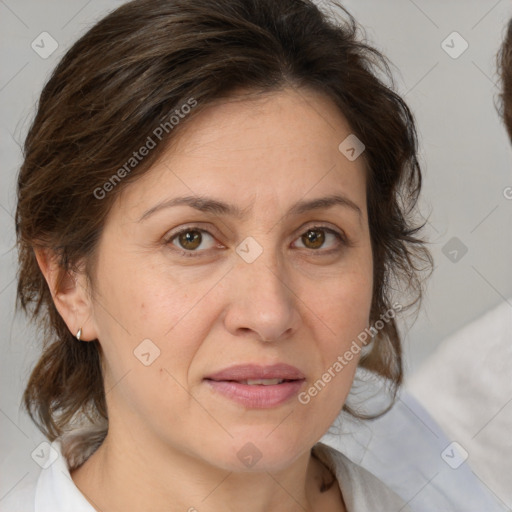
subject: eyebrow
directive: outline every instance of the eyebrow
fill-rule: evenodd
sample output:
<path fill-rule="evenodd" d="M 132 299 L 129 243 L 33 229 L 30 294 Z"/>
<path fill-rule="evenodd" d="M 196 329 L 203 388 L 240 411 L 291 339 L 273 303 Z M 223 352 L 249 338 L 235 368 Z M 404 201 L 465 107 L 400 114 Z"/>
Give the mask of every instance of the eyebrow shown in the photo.
<path fill-rule="evenodd" d="M 157 212 L 165 209 L 183 205 L 188 206 L 202 212 L 217 215 L 231 216 L 241 220 L 246 219 L 249 212 L 248 208 L 242 209 L 235 205 L 231 205 L 222 201 L 207 197 L 195 196 L 184 196 L 166 200 L 156 205 L 143 213 L 137 222 L 141 222 Z M 358 214 L 360 222 L 362 219 L 362 211 L 354 202 L 344 195 L 336 194 L 310 200 L 303 200 L 299 201 L 292 206 L 284 216 L 285 218 L 294 215 L 299 215 L 311 211 L 330 208 L 336 205 L 343 206 Z"/>

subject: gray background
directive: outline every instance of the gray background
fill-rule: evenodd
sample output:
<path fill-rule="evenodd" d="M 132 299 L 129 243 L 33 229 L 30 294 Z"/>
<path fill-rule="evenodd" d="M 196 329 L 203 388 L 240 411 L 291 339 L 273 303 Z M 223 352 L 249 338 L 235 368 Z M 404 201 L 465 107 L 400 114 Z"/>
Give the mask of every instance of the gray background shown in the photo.
<path fill-rule="evenodd" d="M 509 141 L 494 106 L 498 89 L 495 60 L 507 19 L 512 16 L 512 4 L 505 0 L 348 0 L 343 3 L 366 30 L 369 39 L 394 62 L 398 89 L 410 105 L 418 121 L 425 186 L 420 210 L 430 219 L 426 232 L 435 261 L 435 270 L 429 284 L 421 312 L 413 325 L 411 318 L 402 325 L 407 371 L 412 377 L 446 337 L 512 296 L 512 200 L 505 197 L 504 190 L 512 185 L 512 154 Z M 3 459 L 12 461 L 6 474 L 1 475 L 0 498 L 24 475 L 31 451 L 44 439 L 20 410 L 19 404 L 24 384 L 38 353 L 38 336 L 22 316 L 14 313 L 16 257 L 12 216 L 15 208 L 15 177 L 22 158 L 20 148 L 42 87 L 58 60 L 77 37 L 108 11 L 123 2 L 96 0 L 39 1 L 0 0 L 0 65 L 1 150 L 0 225 L 1 237 L 0 260 L 1 348 L 0 453 Z M 31 42 L 44 31 L 50 33 L 60 46 L 49 58 L 43 60 L 31 47 Z M 468 49 L 455 60 L 442 49 L 442 42 L 455 30 L 469 43 Z M 451 261 L 442 250 L 455 236 L 468 250 L 458 262 Z M 454 51 L 461 47 L 456 39 Z"/>

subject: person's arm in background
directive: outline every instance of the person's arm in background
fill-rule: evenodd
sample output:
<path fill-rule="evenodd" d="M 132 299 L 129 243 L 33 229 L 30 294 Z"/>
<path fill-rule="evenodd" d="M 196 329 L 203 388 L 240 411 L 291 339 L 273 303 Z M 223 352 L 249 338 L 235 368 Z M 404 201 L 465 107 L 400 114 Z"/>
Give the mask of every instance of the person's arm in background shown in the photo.
<path fill-rule="evenodd" d="M 460 454 L 452 458 L 455 467 L 454 474 L 464 467 L 468 468 L 477 481 L 476 487 L 467 488 L 467 496 L 471 496 L 477 487 L 487 490 L 501 508 L 508 511 L 512 509 L 512 384 L 512 295 L 499 292 L 502 284 L 504 291 L 511 281 L 509 271 L 502 283 L 495 283 L 492 288 L 501 297 L 498 305 L 447 338 L 408 383 L 407 389 L 421 402 L 451 439 L 457 443 Z M 512 143 L 512 18 L 505 28 L 505 35 L 496 57 L 498 77 L 497 109 Z M 500 207 L 508 212 L 508 224 L 503 231 L 496 229 L 495 236 L 506 241 L 508 247 L 512 247 L 512 166 L 506 170 L 507 180 L 500 191 Z M 485 172 L 500 171 L 491 162 Z"/>

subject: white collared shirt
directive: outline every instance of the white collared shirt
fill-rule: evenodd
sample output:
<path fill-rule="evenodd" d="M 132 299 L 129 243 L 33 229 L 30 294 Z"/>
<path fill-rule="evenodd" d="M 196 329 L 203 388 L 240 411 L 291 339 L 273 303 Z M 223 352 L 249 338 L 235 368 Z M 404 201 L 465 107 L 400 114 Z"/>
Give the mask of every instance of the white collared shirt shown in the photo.
<path fill-rule="evenodd" d="M 71 478 L 69 469 L 66 461 L 62 455 L 60 441 L 56 440 L 51 444 L 51 448 L 59 455 L 53 464 L 23 481 L 0 502 L 0 512 L 96 512 L 92 506 L 76 486 Z M 340 452 L 323 443 L 317 443 L 314 448 L 316 456 L 330 467 L 336 475 L 348 512 L 410 512 L 409 508 L 400 497 L 382 483 L 379 479 L 363 468 L 353 462 Z"/>

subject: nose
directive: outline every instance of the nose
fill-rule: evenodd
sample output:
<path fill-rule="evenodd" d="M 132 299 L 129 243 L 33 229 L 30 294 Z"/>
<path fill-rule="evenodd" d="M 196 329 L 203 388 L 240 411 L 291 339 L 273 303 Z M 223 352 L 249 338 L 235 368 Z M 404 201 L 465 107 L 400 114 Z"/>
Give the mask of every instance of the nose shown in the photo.
<path fill-rule="evenodd" d="M 252 264 L 240 259 L 229 274 L 227 286 L 229 291 L 229 301 L 224 321 L 228 331 L 235 336 L 253 337 L 262 341 L 275 342 L 288 338 L 297 330 L 301 320 L 298 308 L 300 301 L 289 278 L 283 268 L 274 261 L 274 257 L 266 257 L 266 250 Z"/>

